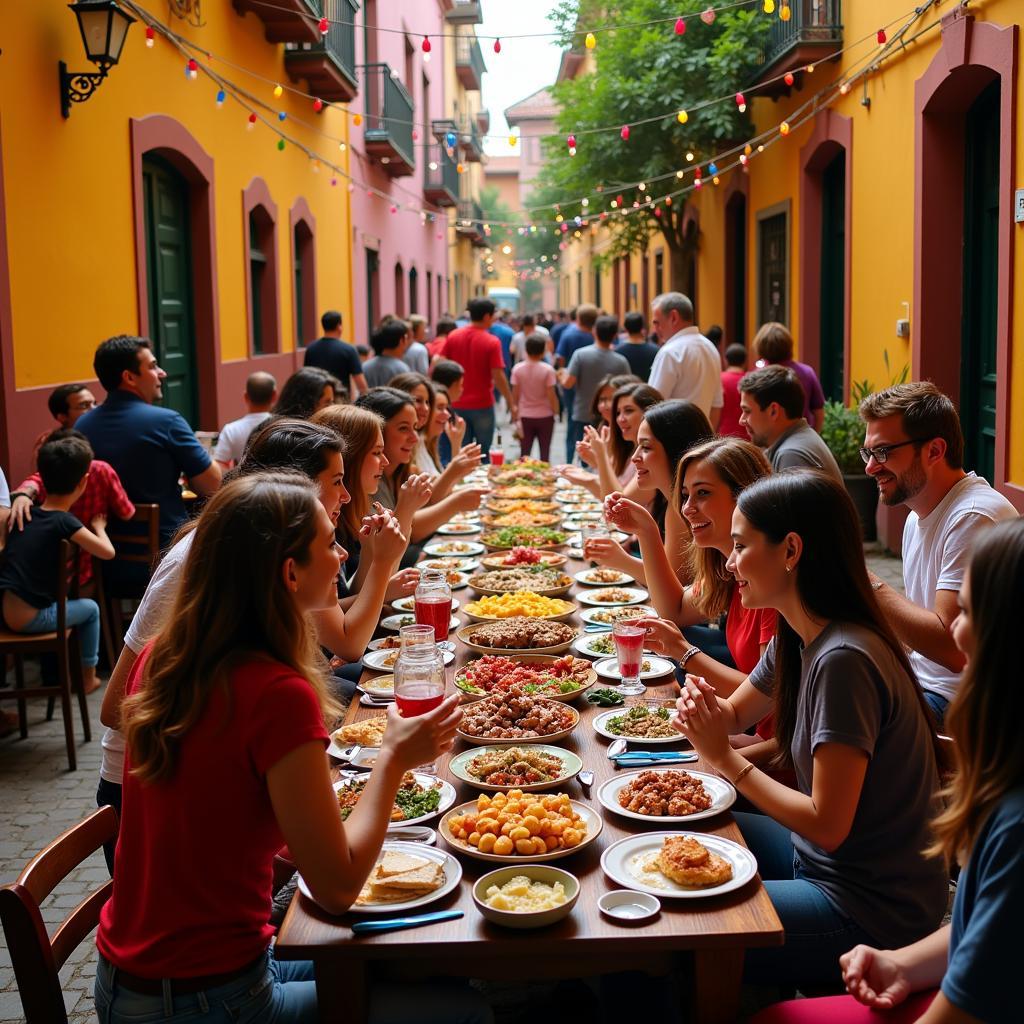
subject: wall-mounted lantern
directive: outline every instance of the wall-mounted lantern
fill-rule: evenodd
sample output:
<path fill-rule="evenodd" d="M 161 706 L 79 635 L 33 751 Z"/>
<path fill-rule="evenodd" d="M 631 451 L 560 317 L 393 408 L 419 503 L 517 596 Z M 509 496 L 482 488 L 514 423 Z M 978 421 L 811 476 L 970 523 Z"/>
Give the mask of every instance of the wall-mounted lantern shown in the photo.
<path fill-rule="evenodd" d="M 68 6 L 76 14 L 87 58 L 99 68 L 99 72 L 69 72 L 64 61 L 59 62 L 61 112 L 64 119 L 69 117 L 72 103 L 82 103 L 89 99 L 107 75 L 110 68 L 118 63 L 130 24 L 136 20 L 121 9 L 115 0 L 77 0 Z"/>

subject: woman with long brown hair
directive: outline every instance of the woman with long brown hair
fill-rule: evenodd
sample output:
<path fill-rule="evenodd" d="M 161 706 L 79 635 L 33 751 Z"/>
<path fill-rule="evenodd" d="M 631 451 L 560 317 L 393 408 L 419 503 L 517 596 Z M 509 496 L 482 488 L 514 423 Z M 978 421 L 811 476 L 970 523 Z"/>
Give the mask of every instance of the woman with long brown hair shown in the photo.
<path fill-rule="evenodd" d="M 199 519 L 167 625 L 135 663 L 122 709 L 127 755 L 122 816 L 112 897 L 103 908 L 97 938 L 100 955 L 95 991 L 99 1018 L 116 1024 L 143 1019 L 192 1020 L 212 1010 L 211 1020 L 303 1022 L 317 1019 L 312 964 L 278 964 L 269 947 L 274 930 L 268 923 L 274 856 L 285 842 L 316 901 L 331 913 L 342 913 L 355 901 L 380 852 L 403 773 L 451 746 L 460 715 L 454 696 L 426 715 L 403 720 L 392 708 L 380 756 L 358 804 L 343 824 L 324 752 L 335 716 L 309 614 L 334 605 L 340 558 L 331 521 L 312 483 L 298 474 L 258 474 L 234 480 L 214 495 Z"/>
<path fill-rule="evenodd" d="M 820 472 L 796 471 L 763 478 L 740 491 L 730 525 L 734 547 L 726 567 L 738 584 L 744 609 L 772 609 L 779 613 L 778 633 L 762 660 L 726 700 L 703 679 L 688 675 L 674 722 L 701 756 L 763 813 L 740 813 L 735 816 L 786 932 L 785 947 L 746 952 L 745 973 L 754 984 L 805 987 L 839 981 L 838 955 L 858 942 L 889 948 L 921 939 L 940 922 L 946 901 L 947 877 L 943 862 L 924 854 L 939 779 L 929 715 L 904 651 L 879 608 L 867 574 L 858 516 L 844 488 Z M 778 763 L 793 769 L 795 787 L 776 781 L 731 744 L 729 738 L 775 710 Z"/>
<path fill-rule="evenodd" d="M 1019 927 L 1024 908 L 1024 745 L 1020 741 L 1020 722 L 1024 713 L 1024 693 L 1019 682 L 1019 631 L 1024 615 L 1024 520 L 1016 519 L 991 527 L 977 541 L 958 599 L 961 612 L 952 625 L 953 638 L 968 661 L 944 722 L 952 738 L 954 773 L 943 795 L 946 805 L 933 824 L 933 842 L 929 851 L 941 863 L 957 861 L 962 865 L 950 922 L 914 944 L 889 950 L 860 944 L 839 958 L 849 996 L 784 1003 L 758 1016 L 758 1024 L 809 1024 L 826 1019 L 837 1024 L 867 1024 L 881 1020 L 946 1024 L 1019 1019 L 1021 1004 L 1009 951 L 1019 947 Z"/>

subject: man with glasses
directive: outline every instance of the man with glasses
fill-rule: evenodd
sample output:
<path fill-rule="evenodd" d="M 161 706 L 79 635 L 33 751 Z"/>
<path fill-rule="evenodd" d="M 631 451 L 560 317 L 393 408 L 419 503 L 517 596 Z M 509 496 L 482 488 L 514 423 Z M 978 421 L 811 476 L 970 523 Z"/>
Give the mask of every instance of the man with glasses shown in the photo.
<path fill-rule="evenodd" d="M 904 530 L 902 548 L 905 597 L 872 575 L 880 605 L 903 643 L 910 649 L 909 658 L 940 729 L 946 709 L 954 694 L 965 662 L 949 631 L 959 612 L 958 599 L 972 547 L 981 530 L 1017 515 L 1015 508 L 982 478 L 963 469 L 963 437 L 957 412 L 951 400 L 928 381 L 897 385 L 864 398 L 859 411 L 866 424 L 865 446 L 860 452 L 868 473 L 876 482 L 882 502 L 891 506 L 905 504 L 910 511 Z"/>

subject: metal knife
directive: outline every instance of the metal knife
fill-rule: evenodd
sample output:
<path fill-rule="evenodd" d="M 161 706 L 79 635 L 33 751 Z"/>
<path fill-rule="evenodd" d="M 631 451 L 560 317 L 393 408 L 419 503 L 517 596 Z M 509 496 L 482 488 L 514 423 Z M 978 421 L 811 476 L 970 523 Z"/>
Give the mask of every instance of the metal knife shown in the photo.
<path fill-rule="evenodd" d="M 630 751 L 611 756 L 613 760 L 633 760 L 637 759 L 648 760 L 675 760 L 694 761 L 698 760 L 698 753 L 685 751 L 676 752 Z"/>
<path fill-rule="evenodd" d="M 449 910 L 428 913 L 395 919 L 361 921 L 352 925 L 352 931 L 354 935 L 376 934 L 388 931 L 417 927 L 421 925 L 442 921 L 458 919 L 464 916 L 464 912 L 460 910 Z"/>

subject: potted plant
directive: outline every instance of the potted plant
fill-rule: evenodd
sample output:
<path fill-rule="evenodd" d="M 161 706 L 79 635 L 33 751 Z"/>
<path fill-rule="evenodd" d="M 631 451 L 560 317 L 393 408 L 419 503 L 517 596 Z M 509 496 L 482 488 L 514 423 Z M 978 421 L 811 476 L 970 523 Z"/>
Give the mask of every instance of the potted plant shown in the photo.
<path fill-rule="evenodd" d="M 821 436 L 837 461 L 847 490 L 858 512 L 861 521 L 864 540 L 875 541 L 877 533 L 875 519 L 878 497 L 877 486 L 872 478 L 867 475 L 859 451 L 864 442 L 865 426 L 857 411 L 860 398 L 871 391 L 870 386 L 864 382 L 852 388 L 854 399 L 849 406 L 830 400 L 826 401 Z"/>

